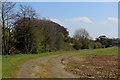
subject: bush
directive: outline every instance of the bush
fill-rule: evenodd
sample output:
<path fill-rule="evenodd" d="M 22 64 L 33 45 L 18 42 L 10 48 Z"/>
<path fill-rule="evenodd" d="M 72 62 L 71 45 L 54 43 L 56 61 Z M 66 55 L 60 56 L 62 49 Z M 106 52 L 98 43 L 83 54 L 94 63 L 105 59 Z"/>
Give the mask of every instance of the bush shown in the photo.
<path fill-rule="evenodd" d="M 90 42 L 89 45 L 89 49 L 94 49 L 95 47 L 95 43 L 94 42 Z"/>
<path fill-rule="evenodd" d="M 81 49 L 80 48 L 79 45 L 74 45 L 73 47 L 77 50 Z"/>
<path fill-rule="evenodd" d="M 82 39 L 81 41 L 82 45 L 81 49 L 89 49 L 89 40 L 87 39 Z"/>
<path fill-rule="evenodd" d="M 78 50 L 82 48 L 82 43 L 78 42 L 76 42 L 73 47 L 77 50 Z"/>
<path fill-rule="evenodd" d="M 99 42 L 96 42 L 95 44 L 95 48 L 101 48 L 102 46 L 103 45 Z"/>
<path fill-rule="evenodd" d="M 20 54 L 21 53 L 18 49 L 14 48 L 11 49 L 11 53 L 12 55 L 16 54 Z"/>

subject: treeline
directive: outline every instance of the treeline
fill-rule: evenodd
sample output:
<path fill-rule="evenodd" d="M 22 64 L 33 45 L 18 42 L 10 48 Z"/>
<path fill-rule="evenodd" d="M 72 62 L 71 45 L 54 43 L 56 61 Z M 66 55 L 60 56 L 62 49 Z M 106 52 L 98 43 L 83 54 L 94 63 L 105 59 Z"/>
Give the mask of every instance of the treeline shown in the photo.
<path fill-rule="evenodd" d="M 118 46 L 120 42 L 120 39 L 118 38 L 109 38 L 104 35 L 99 36 L 99 37 L 94 40 L 91 39 L 88 32 L 84 29 L 80 29 L 76 31 L 74 37 L 70 39 L 70 42 L 72 42 L 73 46 L 76 50 L 85 49 L 91 49 L 102 48 L 106 48 L 116 46 Z"/>
<path fill-rule="evenodd" d="M 29 6 L 26 6 L 20 5 L 20 8 L 18 12 L 15 12 L 14 7 L 15 9 L 15 3 L 9 2 L 3 2 L 2 5 L 1 11 L 2 31 L 3 36 L 2 39 L 2 52 L 4 55 L 9 54 L 7 55 L 14 54 L 24 54 L 33 53 L 31 54 L 38 53 L 49 52 L 59 50 L 75 50 L 86 49 L 105 48 L 110 47 L 114 45 L 116 45 L 117 39 L 110 39 L 105 36 L 101 36 L 97 38 L 95 39 L 97 40 L 92 40 L 89 35 L 89 34 L 85 29 L 81 29 L 77 30 L 76 31 L 73 37 L 70 37 L 68 32 L 67 29 L 57 23 L 54 22 L 48 19 L 43 19 L 39 18 L 39 17 L 35 10 Z"/>

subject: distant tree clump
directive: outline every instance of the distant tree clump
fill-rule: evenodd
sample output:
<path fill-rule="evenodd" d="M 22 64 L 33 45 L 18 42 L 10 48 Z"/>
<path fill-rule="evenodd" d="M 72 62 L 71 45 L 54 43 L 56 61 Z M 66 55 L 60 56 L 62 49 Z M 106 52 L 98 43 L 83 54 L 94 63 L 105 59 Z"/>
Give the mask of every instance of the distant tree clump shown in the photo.
<path fill-rule="evenodd" d="M 90 39 L 89 34 L 85 29 L 78 29 L 80 30 L 76 30 L 76 31 L 73 37 L 74 37 L 75 41 L 76 39 L 74 46 L 72 46 L 78 50 L 81 49 L 88 49 L 89 47 L 89 40 L 90 42 L 89 37 Z"/>
<path fill-rule="evenodd" d="M 105 35 L 101 35 L 103 36 L 98 36 L 100 37 L 96 38 L 95 42 L 97 42 L 101 43 L 101 47 L 104 48 L 106 48 L 112 46 L 112 39 L 107 38 Z"/>

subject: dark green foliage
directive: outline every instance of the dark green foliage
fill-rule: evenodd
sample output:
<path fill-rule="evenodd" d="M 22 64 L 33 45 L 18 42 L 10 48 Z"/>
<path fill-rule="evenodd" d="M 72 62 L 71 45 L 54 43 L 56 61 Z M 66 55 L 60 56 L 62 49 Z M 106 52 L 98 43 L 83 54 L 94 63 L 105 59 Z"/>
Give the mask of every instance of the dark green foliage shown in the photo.
<path fill-rule="evenodd" d="M 99 42 L 95 42 L 95 46 L 93 47 L 97 48 L 101 48 L 102 46 L 103 45 Z"/>
<path fill-rule="evenodd" d="M 17 40 L 16 47 L 17 49 L 22 51 L 22 52 L 26 53 L 30 52 L 32 48 L 31 49 L 32 43 L 32 38 L 33 40 L 32 35 L 32 34 L 31 30 L 33 26 L 30 26 L 33 24 L 29 24 L 32 22 L 30 20 L 26 19 L 20 19 L 22 20 L 18 20 L 15 24 L 15 36 L 16 42 Z"/>
<path fill-rule="evenodd" d="M 92 40 L 89 42 L 89 49 L 94 49 L 103 47 L 101 46 L 103 45 L 99 42 L 96 42 Z"/>
<path fill-rule="evenodd" d="M 89 39 L 85 38 L 87 39 L 81 39 L 80 43 L 82 43 L 81 49 L 88 49 L 89 47 Z"/>
<path fill-rule="evenodd" d="M 39 53 L 47 51 L 51 51 L 50 52 L 53 50 L 60 50 L 64 47 L 65 35 L 67 38 L 68 33 L 65 28 L 56 23 L 52 22 L 53 21 L 45 20 L 33 19 L 29 20 L 29 18 L 25 18 L 20 20 L 19 20 L 14 24 L 16 25 L 15 28 L 15 37 L 17 41 L 17 43 L 16 48 L 20 50 L 25 53 Z"/>
<path fill-rule="evenodd" d="M 102 35 L 103 36 L 98 36 L 100 37 L 96 38 L 96 42 L 100 42 L 101 43 L 103 48 L 106 48 L 111 46 L 112 44 L 112 39 L 107 38 L 106 36 Z"/>
<path fill-rule="evenodd" d="M 92 41 L 90 41 L 89 44 L 89 49 L 94 49 L 95 47 L 95 43 Z"/>
<path fill-rule="evenodd" d="M 80 42 L 76 42 L 73 47 L 77 50 L 81 49 L 82 45 Z"/>
<path fill-rule="evenodd" d="M 60 44 L 60 46 L 56 44 L 62 43 L 65 43 L 63 42 L 67 39 L 68 33 L 66 29 L 67 28 L 65 28 L 62 26 L 49 20 L 37 20 L 38 24 L 38 27 L 41 32 L 42 32 L 43 40 L 44 47 L 46 51 L 49 51 L 61 49 L 59 47 L 63 45 Z"/>
<path fill-rule="evenodd" d="M 61 33 L 59 33 L 56 40 L 56 46 L 57 50 L 65 49 L 64 48 L 64 35 Z"/>
<path fill-rule="evenodd" d="M 31 31 L 32 33 L 32 49 L 33 47 L 32 53 L 39 53 L 44 52 L 44 47 L 42 43 L 43 39 L 41 31 L 36 27 L 32 27 Z"/>

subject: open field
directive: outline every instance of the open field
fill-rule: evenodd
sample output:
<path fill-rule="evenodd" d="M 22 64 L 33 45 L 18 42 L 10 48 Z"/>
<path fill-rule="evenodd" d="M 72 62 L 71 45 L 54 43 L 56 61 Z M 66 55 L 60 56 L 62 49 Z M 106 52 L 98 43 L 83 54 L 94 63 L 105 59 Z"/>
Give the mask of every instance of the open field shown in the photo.
<path fill-rule="evenodd" d="M 37 54 L 22 54 L 7 56 L 3 56 L 3 74 L 3 78 L 8 78 L 12 77 L 19 78 L 56 78 L 70 78 L 68 77 L 75 78 L 81 78 L 79 77 L 86 78 L 95 78 L 100 77 L 105 78 L 103 77 L 108 78 L 112 77 L 113 78 L 117 77 L 117 60 L 118 48 L 116 47 L 111 47 L 113 48 L 99 49 L 93 49 L 74 51 L 63 51 L 47 53 Z"/>

